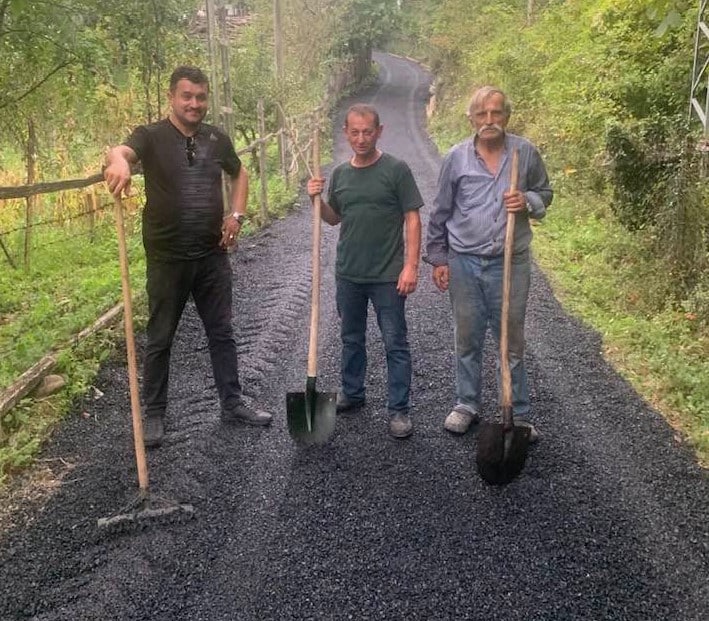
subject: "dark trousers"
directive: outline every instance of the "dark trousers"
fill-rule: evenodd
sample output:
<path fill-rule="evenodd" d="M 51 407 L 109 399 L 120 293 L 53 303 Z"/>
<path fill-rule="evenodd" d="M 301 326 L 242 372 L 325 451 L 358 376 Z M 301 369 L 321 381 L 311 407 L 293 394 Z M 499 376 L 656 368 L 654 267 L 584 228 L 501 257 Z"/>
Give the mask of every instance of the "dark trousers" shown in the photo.
<path fill-rule="evenodd" d="M 175 333 L 186 303 L 191 293 L 206 332 L 214 377 L 219 397 L 223 408 L 231 408 L 242 400 L 242 392 L 238 377 L 237 352 L 231 321 L 232 287 L 231 270 L 227 254 L 219 252 L 197 260 L 168 262 L 147 259 L 147 288 L 149 308 L 149 318 L 147 328 L 147 344 L 144 364 L 143 393 L 146 416 L 163 416 L 167 406 L 170 354 Z"/>

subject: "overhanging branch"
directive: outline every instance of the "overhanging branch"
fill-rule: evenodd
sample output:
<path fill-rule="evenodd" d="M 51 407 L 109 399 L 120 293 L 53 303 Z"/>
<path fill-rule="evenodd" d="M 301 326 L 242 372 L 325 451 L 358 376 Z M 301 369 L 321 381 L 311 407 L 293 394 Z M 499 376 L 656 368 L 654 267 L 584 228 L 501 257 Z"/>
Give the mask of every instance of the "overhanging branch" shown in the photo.
<path fill-rule="evenodd" d="M 34 84 L 20 95 L 14 98 L 3 101 L 0 101 L 0 110 L 20 101 L 38 89 L 55 74 L 73 63 L 69 62 L 64 62 L 53 69 L 39 81 Z"/>

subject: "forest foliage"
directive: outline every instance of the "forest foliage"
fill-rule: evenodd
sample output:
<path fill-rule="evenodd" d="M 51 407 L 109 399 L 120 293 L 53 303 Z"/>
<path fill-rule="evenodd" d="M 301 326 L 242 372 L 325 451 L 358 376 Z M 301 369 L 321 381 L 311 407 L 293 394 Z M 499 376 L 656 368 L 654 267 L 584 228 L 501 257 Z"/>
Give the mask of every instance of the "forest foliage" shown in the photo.
<path fill-rule="evenodd" d="M 166 113 L 166 82 L 173 67 L 179 64 L 194 64 L 207 68 L 208 60 L 205 31 L 194 28 L 196 12 L 205 5 L 198 0 L 126 0 L 118 4 L 91 0 L 67 0 L 57 3 L 34 0 L 0 0 L 0 136 L 0 185 L 20 184 L 24 173 L 17 160 L 25 156 L 29 123 L 33 123 L 40 150 L 37 156 L 40 179 L 55 179 L 73 175 L 83 167 L 94 172 L 102 149 L 124 137 L 136 123 L 154 121 Z M 273 0 L 237 0 L 228 3 L 247 10 L 253 19 L 230 42 L 230 74 L 234 92 L 233 103 L 239 123 L 237 138 L 253 138 L 256 130 L 256 98 L 278 99 L 290 115 L 313 108 L 323 98 L 331 72 L 347 63 L 366 65 L 373 46 L 384 41 L 398 14 L 396 0 L 281 0 L 284 68 L 281 76 L 274 75 Z M 275 129 L 275 109 L 270 106 L 268 130 Z M 227 3 L 215 0 L 217 9 Z"/>

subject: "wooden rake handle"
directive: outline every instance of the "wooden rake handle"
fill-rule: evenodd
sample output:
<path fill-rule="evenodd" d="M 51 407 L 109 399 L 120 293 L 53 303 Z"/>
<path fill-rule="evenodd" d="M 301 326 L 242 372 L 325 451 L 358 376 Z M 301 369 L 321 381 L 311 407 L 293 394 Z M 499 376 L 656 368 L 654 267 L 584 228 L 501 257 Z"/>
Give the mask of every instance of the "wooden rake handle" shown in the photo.
<path fill-rule="evenodd" d="M 307 370 L 307 376 L 313 378 L 317 377 L 317 359 L 320 295 L 320 262 L 321 228 L 321 195 L 316 195 L 313 200 L 312 219 L 312 276 L 310 330 Z M 319 128 L 316 126 L 313 132 L 313 155 L 312 177 L 320 177 L 320 143 Z"/>
<path fill-rule="evenodd" d="M 508 351 L 509 345 L 509 315 L 511 280 L 512 261 L 516 218 L 516 214 L 508 211 L 507 215 L 503 270 L 503 286 L 500 333 L 500 363 L 502 391 L 501 398 L 502 402 L 503 416 L 511 420 L 503 420 L 504 427 L 512 426 L 511 414 L 512 398 L 511 376 Z M 518 160 L 518 151 L 515 147 L 512 153 L 510 180 L 510 191 L 516 191 L 518 184 L 518 171 L 519 167 Z"/>
<path fill-rule="evenodd" d="M 147 494 L 149 483 L 140 405 L 133 321 L 131 289 L 123 213 L 123 204 L 120 198 L 114 196 L 115 217 L 117 234 L 124 309 L 124 325 L 126 344 L 133 432 L 139 485 L 142 494 Z"/>

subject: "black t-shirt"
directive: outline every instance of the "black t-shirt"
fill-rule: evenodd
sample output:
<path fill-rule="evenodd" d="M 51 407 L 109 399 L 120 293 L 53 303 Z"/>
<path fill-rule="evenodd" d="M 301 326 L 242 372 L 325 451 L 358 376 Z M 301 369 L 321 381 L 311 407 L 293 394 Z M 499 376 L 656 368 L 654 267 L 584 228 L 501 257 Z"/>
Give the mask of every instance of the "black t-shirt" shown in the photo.
<path fill-rule="evenodd" d="M 143 166 L 147 199 L 143 215 L 143 240 L 148 258 L 165 261 L 198 259 L 218 250 L 224 213 L 222 190 L 222 170 L 233 178 L 239 173 L 241 163 L 228 136 L 213 125 L 201 124 L 194 138 L 194 148 L 189 150 L 192 155 L 188 157 L 187 138 L 166 118 L 153 124 L 136 127 L 124 144 L 134 150 Z"/>

